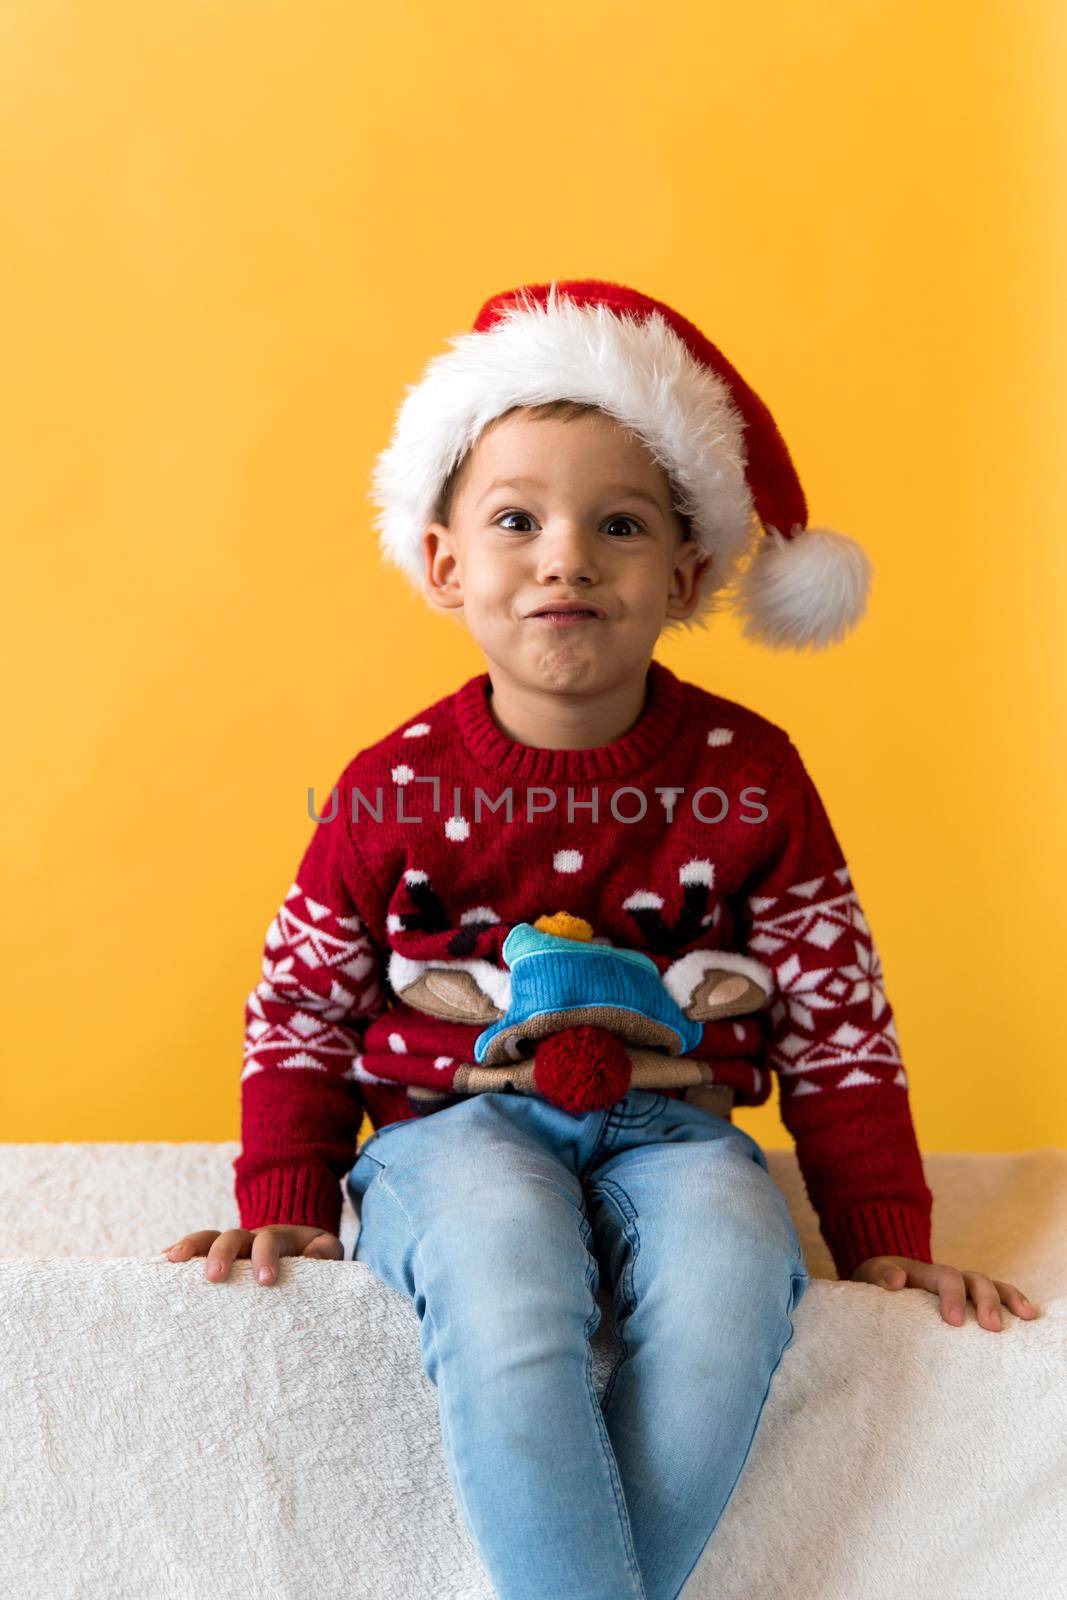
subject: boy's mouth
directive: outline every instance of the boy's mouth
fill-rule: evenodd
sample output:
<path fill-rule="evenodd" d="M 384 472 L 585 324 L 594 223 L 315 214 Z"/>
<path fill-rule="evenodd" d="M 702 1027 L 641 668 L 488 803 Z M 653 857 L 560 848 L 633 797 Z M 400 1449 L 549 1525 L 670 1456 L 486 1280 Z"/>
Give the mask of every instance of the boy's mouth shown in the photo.
<path fill-rule="evenodd" d="M 544 612 L 535 614 L 530 620 L 534 620 L 554 626 L 565 626 L 586 623 L 601 619 L 592 613 L 584 611 L 576 611 L 574 612 Z"/>
<path fill-rule="evenodd" d="M 529 614 L 529 620 L 537 620 L 557 626 L 563 626 L 603 619 L 603 613 L 599 607 L 560 603 L 556 605 L 548 604 Z"/>

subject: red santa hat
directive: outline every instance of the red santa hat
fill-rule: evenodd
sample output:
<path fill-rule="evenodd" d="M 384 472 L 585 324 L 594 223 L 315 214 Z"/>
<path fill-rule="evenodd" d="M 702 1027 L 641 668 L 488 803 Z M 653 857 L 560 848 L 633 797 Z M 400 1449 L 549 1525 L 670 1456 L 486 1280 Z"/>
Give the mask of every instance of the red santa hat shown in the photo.
<path fill-rule="evenodd" d="M 842 638 L 864 615 L 872 570 L 868 556 L 852 538 L 828 528 L 808 528 L 806 500 L 789 452 L 768 408 L 701 330 L 666 304 L 622 285 L 590 278 L 529 285 L 495 295 L 483 305 L 470 331 L 450 338 L 450 350 L 431 358 L 419 383 L 407 387 L 390 442 L 374 464 L 372 497 L 381 509 L 375 518 L 383 555 L 401 569 L 421 594 L 426 577 L 422 535 L 437 515 L 443 483 L 490 422 L 512 408 L 565 399 L 594 404 L 640 438 L 671 479 L 677 509 L 689 519 L 691 535 L 712 558 L 691 622 L 725 606 L 743 618 L 743 634 L 772 648 L 821 648 Z"/>

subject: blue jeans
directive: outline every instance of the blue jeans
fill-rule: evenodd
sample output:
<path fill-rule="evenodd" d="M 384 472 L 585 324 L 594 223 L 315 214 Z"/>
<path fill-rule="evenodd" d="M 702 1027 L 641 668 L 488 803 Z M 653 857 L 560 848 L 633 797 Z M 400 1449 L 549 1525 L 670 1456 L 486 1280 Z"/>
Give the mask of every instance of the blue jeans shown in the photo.
<path fill-rule="evenodd" d="M 792 1315 L 810 1280 L 787 1205 L 755 1140 L 721 1116 L 660 1094 L 633 1089 L 609 1108 L 574 1116 L 536 1094 L 489 1092 L 377 1131 L 363 1146 L 346 1182 L 361 1225 L 353 1257 L 413 1302 L 419 1318 L 422 1367 L 436 1388 L 444 1455 L 459 1510 L 501 1600 L 675 1600 L 714 1531 L 744 1467 L 775 1370 L 794 1336 Z M 589 1339 L 600 1323 L 600 1275 L 610 1287 L 621 1354 L 598 1402 Z"/>

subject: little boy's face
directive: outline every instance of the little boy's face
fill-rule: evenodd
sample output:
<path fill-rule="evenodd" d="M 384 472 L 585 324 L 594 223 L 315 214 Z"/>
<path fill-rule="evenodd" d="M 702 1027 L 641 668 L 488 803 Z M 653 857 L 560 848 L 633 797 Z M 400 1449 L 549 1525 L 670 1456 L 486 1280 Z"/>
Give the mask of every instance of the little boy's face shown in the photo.
<path fill-rule="evenodd" d="M 667 476 L 643 444 L 612 419 L 597 411 L 571 420 L 532 417 L 518 410 L 486 430 L 471 453 L 453 500 L 450 524 L 431 523 L 424 536 L 427 599 L 443 609 L 458 610 L 489 661 L 525 683 L 563 689 L 570 685 L 587 693 L 618 681 L 621 671 L 643 672 L 666 620 L 690 615 L 699 597 L 699 582 L 711 560 L 686 533 L 671 505 Z M 533 614 L 565 600 L 592 606 L 599 615 L 561 623 Z"/>

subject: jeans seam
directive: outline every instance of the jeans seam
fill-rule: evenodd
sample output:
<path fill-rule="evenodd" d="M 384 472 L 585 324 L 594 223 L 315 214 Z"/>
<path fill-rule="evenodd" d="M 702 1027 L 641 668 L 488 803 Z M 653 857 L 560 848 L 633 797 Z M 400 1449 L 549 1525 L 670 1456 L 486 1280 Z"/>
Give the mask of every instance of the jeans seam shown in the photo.
<path fill-rule="evenodd" d="M 629 1515 L 612 1442 L 604 1419 L 601 1402 L 598 1397 L 593 1374 L 593 1353 L 591 1344 L 587 1343 L 584 1367 L 585 1382 L 596 1425 L 602 1442 L 604 1459 L 607 1466 L 619 1517 L 619 1523 L 628 1562 L 640 1596 L 645 1600 L 646 1593 L 640 1568 L 633 1543 Z"/>
<path fill-rule="evenodd" d="M 641 1129 L 648 1126 L 657 1116 L 658 1112 L 654 1110 L 645 1113 L 639 1118 L 624 1118 L 614 1124 L 615 1128 L 626 1129 Z"/>
<path fill-rule="evenodd" d="M 579 1170 L 579 1177 L 586 1172 L 601 1150 L 606 1134 L 614 1127 L 610 1110 L 605 1113 L 605 1119 L 595 1142 L 593 1149 Z"/>
<path fill-rule="evenodd" d="M 610 1371 L 601 1404 L 604 1410 L 608 1409 L 618 1376 L 632 1352 L 623 1328 L 637 1305 L 634 1289 L 634 1271 L 641 1245 L 637 1213 L 625 1191 L 613 1179 L 601 1179 L 596 1186 L 615 1207 L 622 1218 L 625 1232 L 632 1243 L 624 1274 L 615 1286 L 627 1313 L 622 1319 L 616 1318 L 615 1331 L 621 1350 Z"/>
<path fill-rule="evenodd" d="M 403 1215 L 407 1224 L 414 1247 L 413 1258 L 418 1255 L 421 1248 L 421 1236 L 416 1231 L 410 1215 L 399 1196 L 386 1180 L 388 1168 L 382 1166 L 377 1180 L 394 1201 Z"/>
<path fill-rule="evenodd" d="M 628 1116 L 625 1111 L 619 1113 L 618 1117 L 614 1118 L 611 1112 L 608 1117 L 616 1128 L 644 1128 L 658 1116 L 666 1106 L 667 1096 L 657 1095 L 651 1106 L 645 1108 L 643 1112 Z"/>

